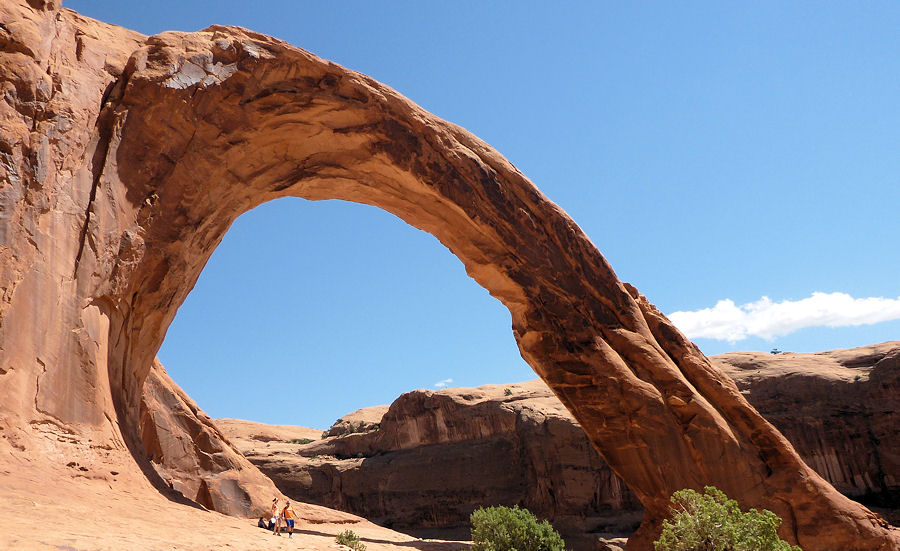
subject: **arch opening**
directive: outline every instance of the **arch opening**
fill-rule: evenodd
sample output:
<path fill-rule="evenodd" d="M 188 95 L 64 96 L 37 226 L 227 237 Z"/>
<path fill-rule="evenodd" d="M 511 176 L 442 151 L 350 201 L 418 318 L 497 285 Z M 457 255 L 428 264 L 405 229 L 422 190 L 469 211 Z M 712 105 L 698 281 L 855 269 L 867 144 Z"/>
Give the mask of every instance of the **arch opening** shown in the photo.
<path fill-rule="evenodd" d="M 283 197 L 240 215 L 219 244 L 169 328 L 158 356 L 171 378 L 214 418 L 237 418 L 277 425 L 299 425 L 326 430 L 337 418 L 358 408 L 390 403 L 402 393 L 452 379 L 452 386 L 475 386 L 491 383 L 512 383 L 535 377 L 511 339 L 509 313 L 466 276 L 458 260 L 430 236 L 375 208 L 338 201 L 311 202 Z"/>
<path fill-rule="evenodd" d="M 511 336 L 509 313 L 464 274 L 458 260 L 432 238 L 379 209 L 338 201 L 312 202 L 282 197 L 242 214 L 227 231 L 170 326 L 158 355 L 161 363 L 144 383 L 144 446 L 165 483 L 212 509 L 222 506 L 216 476 L 225 465 L 210 464 L 176 468 L 161 450 L 191 449 L 199 439 L 189 434 L 187 410 L 182 422 L 157 415 L 155 405 L 169 389 L 164 373 L 214 419 L 216 427 L 291 500 L 313 503 L 387 523 L 393 528 L 420 537 L 423 527 L 431 537 L 460 535 L 459 524 L 468 521 L 468 505 L 522 505 L 553 521 L 571 544 L 599 524 L 612 522 L 628 533 L 640 522 L 640 508 L 623 484 L 575 434 L 576 461 L 560 450 L 538 452 L 539 442 L 568 446 L 577 426 L 556 427 L 567 439 L 556 442 L 543 433 L 553 424 L 535 424 L 527 412 L 478 410 L 486 424 L 480 431 L 471 426 L 473 419 L 433 416 L 434 403 L 421 410 L 409 409 L 423 393 L 398 399 L 402 393 L 420 388 L 469 387 L 502 383 L 508 392 L 544 395 L 540 385 L 517 385 L 536 376 L 519 355 Z M 378 439 L 373 432 L 352 451 L 321 437 L 334 421 L 359 408 L 392 403 L 400 403 Z M 406 491 L 410 480 L 418 480 L 412 458 L 400 450 L 413 445 L 422 448 L 414 453 L 443 476 L 423 478 L 421 490 L 449 507 L 439 515 Z M 593 466 L 579 481 L 595 480 L 594 490 L 581 490 L 563 477 L 564 468 Z M 317 432 L 258 426 L 239 420 L 317 428 Z M 389 442 L 407 430 L 422 440 L 395 447 Z M 456 429 L 451 441 L 429 440 L 450 426 Z M 399 461 L 407 466 L 384 471 L 384 463 Z M 366 416 L 382 416 L 381 410 L 365 415 L 367 432 L 375 421 Z M 556 468 L 546 465 L 551 456 L 565 462 Z M 322 456 L 336 458 L 325 468 L 318 466 Z M 319 448 L 302 452 L 297 440 Z M 604 510 L 611 507 L 627 510 L 612 516 Z M 315 342 L 326 333 L 332 334 L 328 342 Z M 208 441 L 220 440 L 209 428 Z M 467 446 L 455 440 L 473 438 Z M 295 318 L 313 318 L 313 325 Z M 356 475 L 341 475 L 349 467 Z"/>

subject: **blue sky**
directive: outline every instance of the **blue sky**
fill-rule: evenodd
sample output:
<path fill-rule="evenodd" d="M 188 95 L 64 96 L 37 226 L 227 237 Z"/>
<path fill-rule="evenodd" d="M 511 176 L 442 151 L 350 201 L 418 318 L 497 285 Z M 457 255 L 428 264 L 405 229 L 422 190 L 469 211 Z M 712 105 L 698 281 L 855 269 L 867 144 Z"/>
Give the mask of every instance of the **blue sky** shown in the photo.
<path fill-rule="evenodd" d="M 709 355 L 737 349 L 815 351 L 900 339 L 900 263 L 898 252 L 900 185 L 900 4 L 893 2 L 840 3 L 822 2 L 591 2 L 562 4 L 541 2 L 126 2 L 71 0 L 65 7 L 149 34 L 167 30 L 199 30 L 211 24 L 236 24 L 275 36 L 386 83 L 435 114 L 463 126 L 497 148 L 580 224 L 624 280 L 633 283 L 665 312 L 695 312 L 673 316 Z M 223 240 L 169 331 L 159 356 L 173 377 L 211 415 L 324 428 L 353 408 L 391 402 L 399 393 L 449 380 L 450 387 L 511 382 L 535 377 L 514 346 L 508 311 L 466 276 L 460 263 L 433 238 L 374 208 L 345 203 L 283 199 L 243 215 Z"/>

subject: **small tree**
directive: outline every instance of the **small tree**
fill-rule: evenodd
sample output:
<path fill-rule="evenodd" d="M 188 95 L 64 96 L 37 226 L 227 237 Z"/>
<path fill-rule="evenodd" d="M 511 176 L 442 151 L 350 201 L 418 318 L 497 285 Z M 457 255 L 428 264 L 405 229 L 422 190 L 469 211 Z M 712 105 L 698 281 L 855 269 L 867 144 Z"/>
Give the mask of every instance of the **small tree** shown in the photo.
<path fill-rule="evenodd" d="M 754 509 L 742 514 L 736 501 L 729 499 L 723 492 L 712 486 L 706 486 L 703 495 L 689 488 L 675 492 L 671 498 L 673 505 L 671 509 L 672 519 L 664 521 L 661 537 L 654 543 L 655 551 L 803 551 L 797 546 L 792 546 L 777 536 L 777 529 L 783 521 L 769 509 L 761 512 Z"/>
<path fill-rule="evenodd" d="M 338 535 L 335 539 L 336 543 L 346 546 L 355 551 L 366 551 L 366 546 L 361 541 L 360 537 L 351 530 L 345 530 Z"/>
<path fill-rule="evenodd" d="M 547 521 L 539 521 L 535 515 L 526 509 L 515 507 L 496 506 L 476 509 L 470 516 L 472 527 L 471 531 L 473 543 L 472 551 L 564 551 L 564 541 Z"/>

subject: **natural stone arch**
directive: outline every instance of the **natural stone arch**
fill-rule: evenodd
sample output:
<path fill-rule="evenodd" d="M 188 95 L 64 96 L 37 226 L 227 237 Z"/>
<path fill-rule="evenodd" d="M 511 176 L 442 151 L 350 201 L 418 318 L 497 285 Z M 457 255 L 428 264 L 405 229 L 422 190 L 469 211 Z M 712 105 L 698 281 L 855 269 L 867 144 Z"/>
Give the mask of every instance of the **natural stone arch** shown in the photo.
<path fill-rule="evenodd" d="M 237 216 L 260 203 L 284 196 L 355 201 L 377 206 L 434 235 L 465 264 L 467 272 L 510 310 L 514 334 L 522 355 L 574 414 L 596 447 L 646 506 L 645 521 L 630 545 L 642 549 L 657 532 L 673 490 L 713 483 L 746 505 L 772 509 L 784 519 L 782 535 L 808 549 L 888 549 L 896 539 L 869 511 L 840 495 L 801 461 L 786 440 L 743 399 L 734 384 L 632 287 L 620 282 L 604 258 L 576 224 L 498 153 L 466 131 L 434 117 L 385 86 L 274 39 L 236 28 L 212 27 L 200 33 L 166 33 L 145 39 L 132 36 L 120 40 L 121 48 L 134 50 L 122 72 L 110 82 L 95 112 L 96 129 L 84 131 L 83 156 L 59 153 L 63 146 L 48 146 L 60 170 L 72 162 L 72 181 L 82 185 L 85 210 L 65 287 L 65 313 L 47 323 L 48 334 L 82 331 L 97 342 L 88 359 L 61 359 L 39 376 L 33 408 L 25 400 L 3 413 L 29 419 L 45 415 L 64 425 L 101 427 L 115 408 L 117 422 L 105 429 L 112 440 L 120 433 L 139 457 L 141 392 L 167 328 L 216 245 Z M 14 255 L 15 278 L 5 278 L 4 330 L 28 318 L 28 298 L 40 292 L 41 276 Z M 31 139 L 38 158 L 22 156 L 17 175 L 38 199 L 52 188 L 42 188 L 40 140 Z M 84 395 L 47 395 L 59 379 L 98 398 L 86 405 Z M 22 220 L 42 216 L 23 199 Z M 71 226 L 54 230 L 61 239 L 74 235 Z M 41 342 L 15 338 L 36 352 Z M 79 341 L 58 347 L 61 351 L 85 344 Z M 26 395 L 31 387 L 17 378 Z"/>

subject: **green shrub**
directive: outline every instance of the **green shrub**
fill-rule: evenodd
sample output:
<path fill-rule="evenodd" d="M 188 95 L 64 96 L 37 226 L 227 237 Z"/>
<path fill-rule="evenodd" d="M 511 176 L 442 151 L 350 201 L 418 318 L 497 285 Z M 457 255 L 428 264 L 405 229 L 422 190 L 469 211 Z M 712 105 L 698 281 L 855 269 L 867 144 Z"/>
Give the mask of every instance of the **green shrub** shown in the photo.
<path fill-rule="evenodd" d="M 561 537 L 546 520 L 540 522 L 535 515 L 526 509 L 515 507 L 496 506 L 476 509 L 470 516 L 472 527 L 471 531 L 473 543 L 472 551 L 564 551 L 565 545 Z"/>
<path fill-rule="evenodd" d="M 289 440 L 289 443 L 296 444 L 308 444 L 312 442 L 313 442 L 313 440 L 308 438 L 303 438 L 299 439 L 293 439 Z"/>
<path fill-rule="evenodd" d="M 338 544 L 346 546 L 356 551 L 365 551 L 366 547 L 361 541 L 359 536 L 355 534 L 352 530 L 346 530 L 338 535 L 335 540 Z"/>
<path fill-rule="evenodd" d="M 504 392 L 504 396 L 511 396 L 513 393 L 511 389 L 507 388 L 505 388 Z"/>
<path fill-rule="evenodd" d="M 671 510 L 672 518 L 664 521 L 661 536 L 654 544 L 655 551 L 802 551 L 799 547 L 791 545 L 778 537 L 777 530 L 782 520 L 768 509 L 760 512 L 755 509 L 742 513 L 736 501 L 729 499 L 723 492 L 712 486 L 706 486 L 703 495 L 689 488 L 675 492 L 671 498 L 672 506 Z"/>

